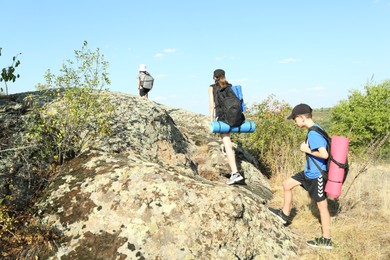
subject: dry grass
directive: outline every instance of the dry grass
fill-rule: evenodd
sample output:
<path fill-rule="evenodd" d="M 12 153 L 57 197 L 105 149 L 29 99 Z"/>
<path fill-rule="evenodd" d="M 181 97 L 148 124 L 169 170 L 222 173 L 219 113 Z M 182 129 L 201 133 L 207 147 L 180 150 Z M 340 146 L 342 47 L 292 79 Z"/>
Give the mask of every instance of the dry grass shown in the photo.
<path fill-rule="evenodd" d="M 321 229 L 317 207 L 310 199 L 307 192 L 299 186 L 293 190 L 293 210 L 294 217 L 293 222 L 288 228 L 292 229 L 294 233 L 298 234 L 302 239 L 295 242 L 301 247 L 299 259 L 390 259 L 390 234 L 389 230 L 390 206 L 390 163 L 374 164 L 375 156 L 366 156 L 365 159 L 352 158 L 349 175 L 343 187 L 343 192 L 338 201 L 329 201 L 329 207 L 332 218 L 332 236 L 335 246 L 333 250 L 324 250 L 314 249 L 306 245 L 305 241 L 321 235 Z M 296 165 L 290 164 L 280 168 L 278 173 L 271 176 L 270 183 L 275 195 L 268 206 L 282 207 L 283 202 L 283 195 L 282 182 L 295 172 Z M 211 180 L 219 177 L 216 171 L 209 163 L 210 159 L 210 152 L 206 146 L 202 146 L 196 155 L 196 160 L 200 166 L 200 175 Z"/>
<path fill-rule="evenodd" d="M 302 247 L 302 254 L 299 259 L 390 259 L 390 233 L 389 231 L 390 203 L 388 199 L 390 195 L 390 163 L 382 165 L 374 165 L 368 166 L 367 171 L 362 172 L 358 165 L 352 165 L 349 176 L 342 190 L 350 189 L 347 195 L 342 194 L 338 201 L 329 201 L 329 206 L 332 217 L 332 235 L 335 245 L 334 250 L 321 250 L 309 248 L 305 245 L 305 241 L 321 234 L 320 224 L 318 218 L 318 211 L 315 205 L 311 203 L 306 191 L 299 187 L 294 190 L 294 203 L 293 207 L 297 210 L 297 214 L 289 228 L 301 236 L 303 240 L 298 242 Z M 283 193 L 281 185 L 282 181 L 275 176 L 271 181 L 271 185 L 274 191 L 274 198 L 271 205 L 281 207 L 283 200 Z M 359 177 L 355 178 L 359 173 Z"/>

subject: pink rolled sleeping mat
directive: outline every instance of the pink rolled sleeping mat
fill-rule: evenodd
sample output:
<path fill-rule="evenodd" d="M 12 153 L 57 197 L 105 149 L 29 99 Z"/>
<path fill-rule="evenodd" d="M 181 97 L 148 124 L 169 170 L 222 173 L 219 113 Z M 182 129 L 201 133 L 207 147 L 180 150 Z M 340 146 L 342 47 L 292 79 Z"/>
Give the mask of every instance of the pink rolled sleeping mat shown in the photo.
<path fill-rule="evenodd" d="M 338 198 L 341 194 L 342 187 L 344 176 L 345 169 L 339 166 L 333 161 L 331 160 L 329 165 L 328 176 L 328 180 L 325 187 L 325 191 L 328 197 L 333 198 Z M 334 160 L 342 164 L 345 164 L 347 160 L 349 140 L 348 138 L 337 136 L 332 136 L 331 143 L 331 155 Z"/>

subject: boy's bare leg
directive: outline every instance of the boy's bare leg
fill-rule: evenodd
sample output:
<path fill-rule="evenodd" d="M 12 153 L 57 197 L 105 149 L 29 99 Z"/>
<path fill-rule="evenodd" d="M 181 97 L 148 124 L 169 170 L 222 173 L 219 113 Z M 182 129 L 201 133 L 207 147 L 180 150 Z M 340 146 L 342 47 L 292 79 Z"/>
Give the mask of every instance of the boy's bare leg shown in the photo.
<path fill-rule="evenodd" d="M 284 196 L 284 202 L 282 210 L 285 215 L 289 216 L 291 211 L 292 205 L 292 197 L 293 199 L 292 190 L 293 188 L 301 184 L 301 183 L 292 178 L 289 178 L 283 182 Z"/>
<path fill-rule="evenodd" d="M 326 238 L 330 238 L 330 227 L 331 223 L 330 214 L 328 208 L 327 201 L 326 199 L 324 200 L 316 203 L 320 212 L 320 216 L 322 228 L 323 237 Z"/>

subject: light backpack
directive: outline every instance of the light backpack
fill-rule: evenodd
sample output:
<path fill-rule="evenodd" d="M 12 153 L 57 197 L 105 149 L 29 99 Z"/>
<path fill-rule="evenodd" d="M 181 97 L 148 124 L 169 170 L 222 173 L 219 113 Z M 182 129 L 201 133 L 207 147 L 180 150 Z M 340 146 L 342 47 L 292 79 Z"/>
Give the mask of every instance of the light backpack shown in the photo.
<path fill-rule="evenodd" d="M 154 79 L 150 74 L 146 72 L 147 73 L 143 73 L 140 77 L 140 82 L 141 86 L 145 89 L 152 89 L 153 87 Z"/>
<path fill-rule="evenodd" d="M 222 121 L 226 123 L 231 127 L 240 126 L 245 122 L 245 117 L 242 111 L 241 104 L 243 103 L 238 99 L 231 86 L 221 88 L 217 91 L 217 95 L 219 109 L 218 110 L 222 113 L 218 119 L 218 120 Z"/>

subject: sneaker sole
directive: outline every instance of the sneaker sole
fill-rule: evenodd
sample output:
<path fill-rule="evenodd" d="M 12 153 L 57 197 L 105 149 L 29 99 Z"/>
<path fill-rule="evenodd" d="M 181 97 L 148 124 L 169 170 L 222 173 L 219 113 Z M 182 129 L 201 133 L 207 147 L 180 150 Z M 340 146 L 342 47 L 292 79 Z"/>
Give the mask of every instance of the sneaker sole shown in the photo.
<path fill-rule="evenodd" d="M 283 223 L 282 224 L 286 225 L 288 222 L 286 221 L 277 214 L 271 211 L 268 211 L 279 219 L 277 220 L 281 220 L 279 221 Z"/>
<path fill-rule="evenodd" d="M 238 182 L 245 179 L 243 178 L 245 177 L 240 176 L 232 180 L 230 180 L 226 183 L 229 185 L 231 185 Z"/>
<path fill-rule="evenodd" d="M 324 246 L 316 245 L 306 242 L 307 245 L 310 246 L 314 248 L 318 248 L 329 249 L 327 250 L 333 249 L 333 246 Z"/>

